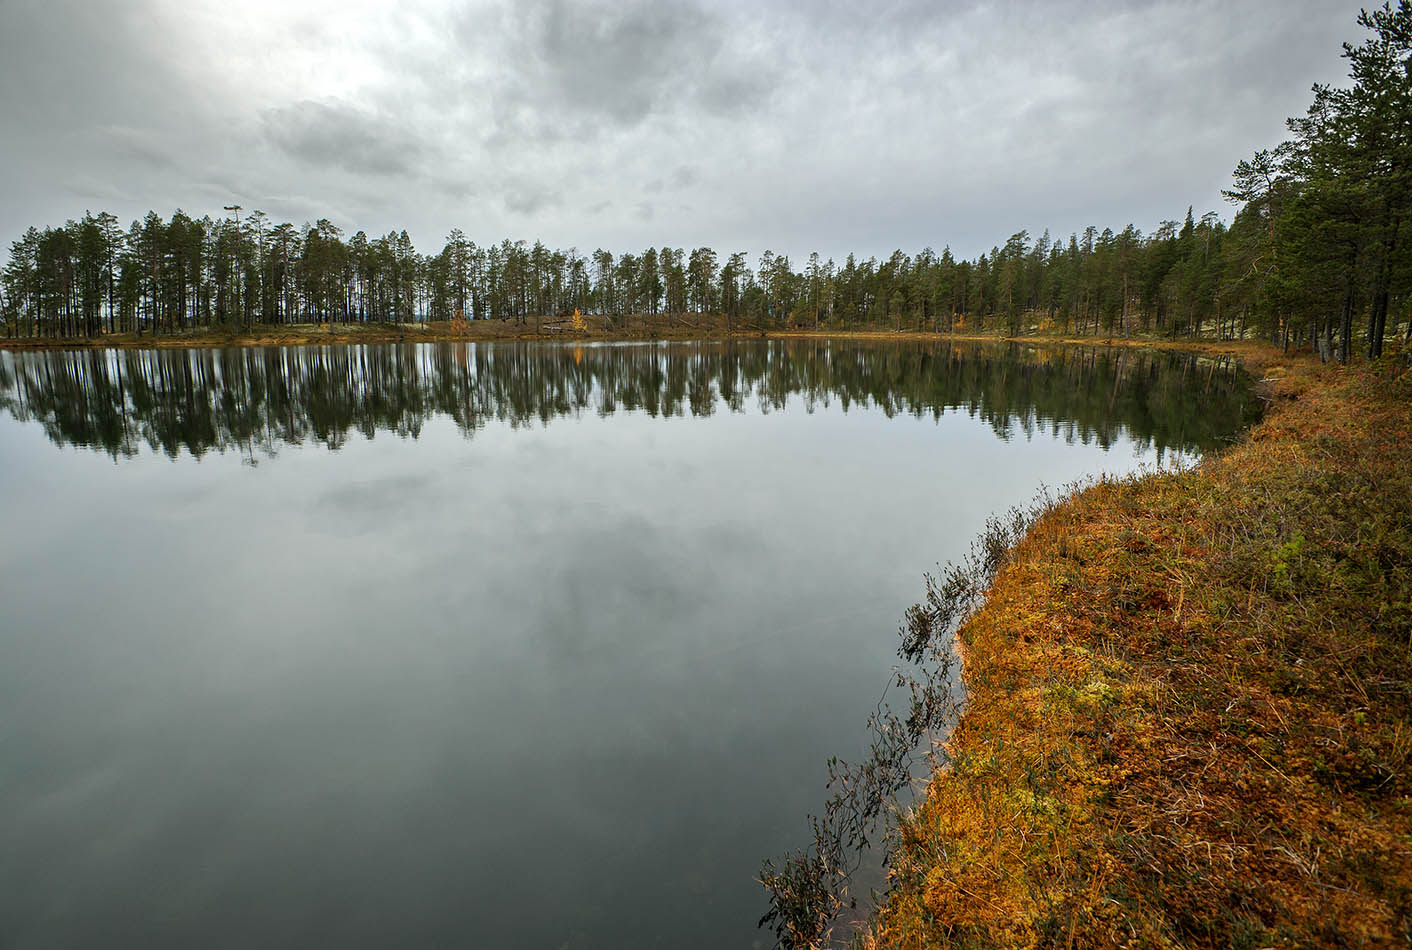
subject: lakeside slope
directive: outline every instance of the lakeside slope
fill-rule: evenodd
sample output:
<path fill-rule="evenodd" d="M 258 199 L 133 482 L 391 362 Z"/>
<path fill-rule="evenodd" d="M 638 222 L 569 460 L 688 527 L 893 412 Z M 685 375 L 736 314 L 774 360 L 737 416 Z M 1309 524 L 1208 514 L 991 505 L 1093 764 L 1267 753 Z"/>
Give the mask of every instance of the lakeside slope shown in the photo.
<path fill-rule="evenodd" d="M 978 613 L 957 633 L 966 655 L 967 710 L 950 739 L 951 768 L 934 776 L 925 799 L 905 822 L 886 900 L 867 942 L 874 946 L 1154 947 L 1405 946 L 1412 938 L 1412 396 L 1412 375 L 1390 362 L 1345 369 L 1238 344 L 1252 370 L 1265 376 L 1272 402 L 1267 416 L 1243 441 L 1188 472 L 1097 484 L 1045 514 L 1012 553 Z"/>

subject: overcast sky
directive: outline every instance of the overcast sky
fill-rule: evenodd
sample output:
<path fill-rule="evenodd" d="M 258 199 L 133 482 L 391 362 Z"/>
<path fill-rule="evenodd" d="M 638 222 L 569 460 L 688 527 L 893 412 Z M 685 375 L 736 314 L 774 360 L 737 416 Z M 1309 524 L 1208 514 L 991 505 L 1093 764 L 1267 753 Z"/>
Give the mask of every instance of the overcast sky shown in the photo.
<path fill-rule="evenodd" d="M 453 226 L 479 243 L 521 237 L 563 247 L 639 250 L 648 244 L 842 256 L 949 246 L 969 258 L 1022 229 L 1066 235 L 1087 225 L 1151 229 L 1193 206 L 1230 215 L 1219 194 L 1237 160 L 1284 137 L 1283 118 L 1305 111 L 1313 82 L 1344 82 L 1340 41 L 1362 39 L 1356 4 L 1318 0 L 809 3 L 651 2 L 362 2 L 358 0 L 0 0 L 0 239 L 6 246 L 28 225 L 60 224 L 88 209 L 113 211 L 126 223 L 148 209 L 219 215 L 223 205 L 238 204 L 299 225 L 325 216 L 349 231 L 407 229 L 421 251 L 438 249 Z"/>

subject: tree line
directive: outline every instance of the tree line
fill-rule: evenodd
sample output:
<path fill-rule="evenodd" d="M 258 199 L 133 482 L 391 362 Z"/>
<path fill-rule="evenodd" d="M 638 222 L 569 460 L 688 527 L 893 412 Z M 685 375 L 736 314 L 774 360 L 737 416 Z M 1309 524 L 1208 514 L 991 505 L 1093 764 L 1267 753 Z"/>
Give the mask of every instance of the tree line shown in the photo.
<path fill-rule="evenodd" d="M 885 326 L 897 329 L 1041 331 L 1102 335 L 1158 332 L 1228 339 L 1259 335 L 1281 344 L 1314 344 L 1325 358 L 1348 359 L 1358 337 L 1374 357 L 1404 321 L 1410 338 L 1406 215 L 1412 188 L 1412 8 L 1401 0 L 1358 17 L 1372 35 L 1361 46 L 1343 45 L 1352 83 L 1344 89 L 1318 85 L 1306 116 L 1289 120 L 1290 139 L 1238 163 L 1227 197 L 1238 207 L 1229 226 L 1215 211 L 1162 222 L 1154 231 L 1089 227 L 1062 240 L 1022 231 L 973 259 L 956 258 L 949 248 L 838 261 L 812 253 L 802 263 L 768 249 L 753 262 L 742 252 L 663 247 L 631 252 L 562 250 L 510 239 L 480 245 L 453 229 L 439 253 L 418 253 L 405 230 L 373 238 L 360 230 L 350 237 L 326 219 L 298 227 L 234 205 L 218 217 L 150 213 L 124 230 L 114 215 L 88 213 L 59 227 L 31 228 L 13 243 L 0 279 L 0 317 L 7 335 L 71 338 L 121 332 L 168 334 L 199 328 L 239 330 L 294 323 L 402 323 L 423 320 L 533 320 L 576 311 L 606 315 L 713 313 L 756 328 Z"/>
<path fill-rule="evenodd" d="M 1233 250 L 1226 227 L 1212 212 L 1197 221 L 1165 222 L 1150 236 L 1129 225 L 1120 233 L 1092 228 L 1063 242 L 1022 232 L 975 260 L 956 259 L 949 249 L 837 262 L 812 253 L 800 269 L 787 255 L 766 251 L 752 266 L 742 251 L 722 258 L 712 249 L 648 248 L 638 253 L 566 251 L 509 239 L 482 247 L 454 230 L 438 254 L 419 254 L 405 231 L 371 239 L 361 230 L 348 239 L 326 219 L 300 229 L 286 222 L 271 228 L 262 212 L 195 219 L 178 210 L 168 221 L 151 212 L 124 232 L 110 213 L 88 214 L 59 228 L 30 229 L 12 245 L 1 289 L 6 334 L 65 338 L 124 332 L 167 334 L 201 328 L 245 329 L 295 323 L 396 323 L 457 318 L 512 320 L 519 323 L 575 310 L 606 315 L 714 313 L 758 327 L 891 326 L 898 329 L 1025 328 L 1036 323 L 1070 332 L 1128 332 L 1139 330 L 1240 335 L 1257 322 L 1257 299 L 1227 292 L 1225 301 L 1215 285 Z"/>

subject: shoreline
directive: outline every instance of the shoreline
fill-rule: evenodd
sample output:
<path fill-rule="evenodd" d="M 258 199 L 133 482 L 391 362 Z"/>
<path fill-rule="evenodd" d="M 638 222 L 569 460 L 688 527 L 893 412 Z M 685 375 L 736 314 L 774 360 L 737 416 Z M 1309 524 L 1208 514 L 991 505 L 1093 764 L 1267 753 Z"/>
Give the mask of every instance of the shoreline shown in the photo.
<path fill-rule="evenodd" d="M 1035 523 L 990 584 L 984 605 L 957 631 L 967 706 L 947 741 L 950 765 L 932 776 L 925 797 L 905 819 L 883 904 L 866 946 L 909 948 L 948 942 L 989 946 L 1155 946 L 1396 945 L 1412 936 L 1412 612 L 1408 604 L 1412 511 L 1412 375 L 1391 362 L 1339 368 L 1260 344 L 1239 346 L 1248 370 L 1265 381 L 1271 400 L 1266 417 L 1237 442 L 1187 471 L 1098 483 L 1064 500 Z"/>
<path fill-rule="evenodd" d="M 1174 350 L 1235 357 L 1272 351 L 1268 344 L 1254 340 L 1221 340 L 1140 336 L 1079 336 L 1064 334 L 1006 334 L 1000 331 L 936 332 L 924 330 L 732 327 L 728 332 L 719 320 L 709 315 L 700 323 L 681 322 L 677 325 L 662 317 L 634 318 L 623 328 L 604 325 L 600 317 L 586 330 L 577 331 L 546 322 L 538 331 L 533 326 L 497 321 L 476 321 L 459 328 L 446 323 L 392 324 L 301 324 L 264 327 L 247 332 L 199 330 L 167 335 L 121 333 L 77 338 L 0 337 L 0 351 L 23 352 L 75 351 L 117 349 L 248 348 L 409 343 L 538 342 L 582 343 L 713 342 L 760 340 L 812 340 L 832 339 L 885 342 L 1002 342 L 1032 345 L 1092 346 Z"/>

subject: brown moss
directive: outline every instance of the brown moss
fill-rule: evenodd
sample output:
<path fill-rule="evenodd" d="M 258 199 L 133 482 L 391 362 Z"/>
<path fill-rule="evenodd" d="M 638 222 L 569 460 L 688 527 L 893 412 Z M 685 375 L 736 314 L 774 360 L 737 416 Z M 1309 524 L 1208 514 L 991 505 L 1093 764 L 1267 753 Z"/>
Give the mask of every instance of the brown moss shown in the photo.
<path fill-rule="evenodd" d="M 927 797 L 906 823 L 888 897 L 871 936 L 878 946 L 1391 946 L 1412 940 L 1412 582 L 1412 387 L 1389 366 L 1352 370 L 1322 368 L 1310 361 L 1249 352 L 1256 366 L 1279 357 L 1282 371 L 1268 373 L 1272 411 L 1244 442 L 1189 472 L 1094 485 L 1040 520 L 996 579 L 981 610 L 958 634 L 965 649 L 968 710 L 950 740 L 953 766 L 933 779 Z"/>

